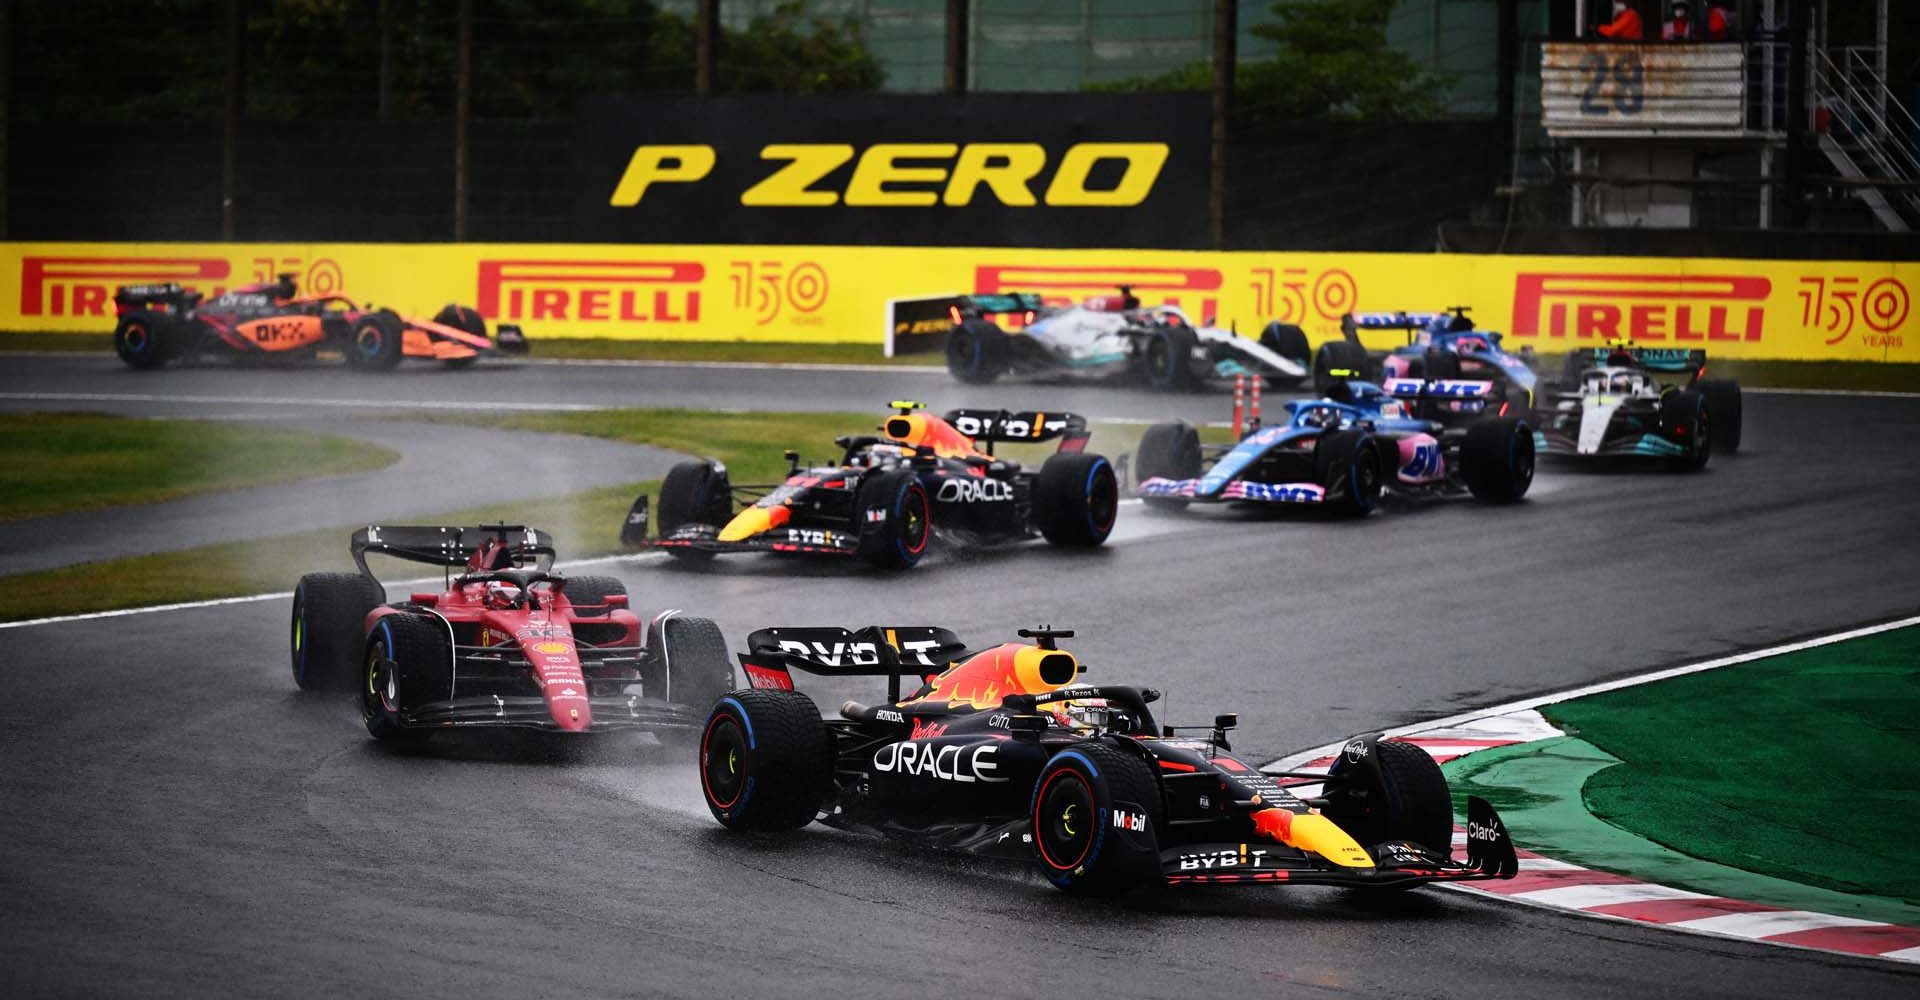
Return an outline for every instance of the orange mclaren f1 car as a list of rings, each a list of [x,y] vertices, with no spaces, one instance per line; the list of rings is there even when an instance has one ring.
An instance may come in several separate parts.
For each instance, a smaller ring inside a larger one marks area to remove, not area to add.
[[[340,295],[300,296],[291,275],[281,275],[276,281],[240,287],[203,302],[201,294],[174,283],[120,287],[114,296],[118,321],[112,338],[117,355],[131,368],[156,369],[175,359],[191,359],[207,352],[223,351],[243,358],[312,356],[325,347],[340,351],[350,366],[365,369],[391,369],[404,357],[438,360],[451,367],[465,367],[487,352],[527,353],[528,341],[517,325],[501,324],[489,339],[484,319],[473,308],[449,304],[429,320],[401,316],[391,310],[361,306]]]

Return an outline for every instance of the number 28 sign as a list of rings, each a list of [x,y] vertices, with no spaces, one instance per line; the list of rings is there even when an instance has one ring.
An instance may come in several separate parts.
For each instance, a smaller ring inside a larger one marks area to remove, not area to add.
[[[1650,45],[1599,43],[1545,43],[1541,71],[1543,124],[1554,137],[1667,134],[1701,136],[1739,133],[1743,127],[1744,53],[1738,44]]]

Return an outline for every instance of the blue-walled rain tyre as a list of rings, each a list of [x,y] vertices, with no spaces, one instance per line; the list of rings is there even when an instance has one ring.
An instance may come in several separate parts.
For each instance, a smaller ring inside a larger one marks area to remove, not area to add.
[[[812,823],[830,793],[833,770],[831,738],[814,702],[801,692],[747,689],[723,694],[711,711],[699,739],[698,760],[703,796],[714,817],[729,830],[791,831]]]

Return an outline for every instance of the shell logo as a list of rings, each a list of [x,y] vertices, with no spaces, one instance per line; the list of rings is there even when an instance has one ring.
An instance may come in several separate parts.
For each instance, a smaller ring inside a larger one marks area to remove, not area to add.
[[[547,655],[557,655],[572,653],[572,645],[561,642],[548,641],[534,644],[532,650]]]

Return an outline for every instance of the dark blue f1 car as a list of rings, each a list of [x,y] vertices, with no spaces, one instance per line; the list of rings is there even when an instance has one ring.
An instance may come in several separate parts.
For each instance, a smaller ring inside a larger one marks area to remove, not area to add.
[[[1461,403],[1484,404],[1496,391],[1492,382],[1457,379],[1390,378],[1384,387],[1356,380],[1334,381],[1324,398],[1287,402],[1288,422],[1252,431],[1230,448],[1204,447],[1195,428],[1183,422],[1156,423],[1142,437],[1135,461],[1137,492],[1151,508],[1180,508],[1193,501],[1322,506],[1353,514],[1370,513],[1385,492],[1408,496],[1471,495],[1486,502],[1511,502],[1522,498],[1530,487],[1535,465],[1535,436],[1525,417],[1484,413],[1463,424]]]

